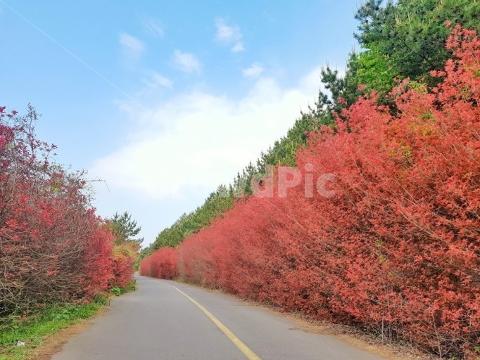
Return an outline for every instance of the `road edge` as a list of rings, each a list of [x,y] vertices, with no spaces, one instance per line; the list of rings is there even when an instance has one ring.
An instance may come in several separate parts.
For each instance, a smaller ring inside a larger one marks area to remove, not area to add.
[[[179,279],[167,280],[168,281],[208,291],[214,293],[219,293],[243,304],[260,308],[276,316],[288,319],[296,324],[299,330],[320,335],[331,336],[349,345],[382,357],[389,360],[434,360],[438,359],[431,355],[422,352],[418,349],[407,344],[395,343],[382,343],[380,338],[373,335],[348,326],[310,318],[300,313],[295,313],[283,311],[277,307],[264,303],[242,298],[233,294],[226,292],[221,289],[205,287],[197,284],[184,281]],[[166,280],[162,279],[151,278],[158,280]]]

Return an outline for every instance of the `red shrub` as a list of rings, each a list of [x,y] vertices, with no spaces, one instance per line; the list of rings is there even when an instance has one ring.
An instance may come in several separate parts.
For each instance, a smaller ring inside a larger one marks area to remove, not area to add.
[[[26,117],[20,117],[14,112],[7,114],[4,107],[0,108],[0,255],[2,271],[2,277],[0,289],[0,317],[8,314],[29,312],[36,307],[57,302],[67,302],[88,300],[98,293],[107,289],[114,276],[112,258],[113,235],[109,228],[95,214],[85,193],[85,182],[81,174],[69,174],[56,165],[50,164],[48,155],[54,147],[47,145],[36,139],[31,123],[37,118],[32,108]],[[115,276],[122,279],[131,276],[131,270],[117,266]]]
[[[118,267],[116,260],[112,259],[112,253],[114,237],[109,228],[104,224],[100,223],[100,220],[95,218],[92,210],[89,215],[93,217],[91,224],[92,228],[90,237],[88,238],[87,249],[84,261],[86,265],[86,276],[84,279],[85,282],[83,286],[89,297],[108,289],[110,284],[113,279],[117,280],[126,277],[131,280],[132,273],[128,268],[122,267]]]
[[[158,278],[171,279],[177,277],[177,258],[175,249],[171,248],[162,248],[150,256],[144,259],[141,264],[140,271],[141,275],[154,277]]]
[[[113,285],[117,287],[123,288],[127,287],[133,278],[134,270],[134,259],[130,256],[121,254],[119,255],[115,255],[113,259],[113,277],[114,275]]]
[[[370,328],[388,338],[400,336],[440,355],[474,358],[474,347],[480,343],[480,64],[480,42],[475,33],[456,28],[447,45],[456,55],[438,75],[444,77],[443,82],[430,94],[405,82],[394,91],[398,115],[394,116],[388,109],[378,105],[374,98],[361,99],[343,114],[348,122],[338,122],[336,131],[325,129],[310,136],[308,146],[297,154],[297,164],[304,179],[319,179],[325,174],[334,174],[336,179],[328,184],[336,195],[327,198],[317,193],[312,197],[306,197],[304,183],[289,190],[287,197],[274,196],[270,198],[251,197],[240,201],[228,212],[208,227],[186,239],[177,250],[161,249],[142,262],[142,274],[162,277],[171,271],[177,257],[179,275],[187,280],[223,289],[253,299],[270,303],[291,311],[300,311],[313,317]]]

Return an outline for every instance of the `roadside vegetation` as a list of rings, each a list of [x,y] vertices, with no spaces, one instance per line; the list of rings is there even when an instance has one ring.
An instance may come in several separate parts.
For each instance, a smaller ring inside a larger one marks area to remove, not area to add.
[[[316,103],[306,112],[302,113],[288,133],[262,154],[254,164],[249,164],[227,185],[220,185],[216,191],[212,192],[202,205],[190,213],[182,215],[173,225],[161,231],[153,243],[142,251],[141,256],[145,257],[161,247],[175,247],[187,237],[205,227],[232,207],[236,198],[251,195],[250,180],[265,175],[269,165],[276,166],[280,165],[295,166],[297,150],[304,147],[310,132],[319,130],[324,125],[335,127],[335,118],[341,115],[341,111],[354,103],[357,99],[374,91],[378,94],[378,101],[383,104],[393,104],[388,95],[401,80],[408,78],[414,83],[432,88],[440,81],[429,73],[433,70],[441,69],[446,61],[453,53],[444,46],[451,29],[444,24],[460,24],[466,28],[480,31],[480,0],[400,0],[396,2],[379,0],[367,0],[358,10],[356,17],[359,23],[358,30],[355,36],[361,47],[361,52],[351,54],[347,60],[346,73],[344,77],[339,76],[338,71],[328,67],[324,69],[320,80],[327,91],[319,93]]]
[[[480,357],[480,182],[478,176],[480,172],[480,39],[480,2],[459,0],[402,0],[386,3],[369,0],[358,11],[359,28],[356,36],[363,49],[349,57],[345,76],[341,78],[334,69],[325,68],[321,79],[330,94],[319,93],[317,104],[299,118],[292,129],[253,165],[249,165],[229,186],[222,186],[197,210],[181,218],[171,227],[161,232],[154,243],[142,253],[141,274],[165,278],[178,278],[223,290],[254,300],[268,303],[288,311],[300,312],[314,318],[352,325],[377,335],[384,341],[407,341],[425,351],[446,359],[476,359]],[[278,195],[278,172],[281,165],[297,165],[303,182],[289,188],[286,198]],[[305,196],[305,178],[319,179],[325,173],[336,175],[329,185],[335,196]],[[262,178],[259,187],[273,186],[272,197],[252,197],[250,180]],[[276,170],[267,176],[266,165],[274,165]]]
[[[21,360],[30,359],[37,349],[48,337],[56,334],[57,332],[81,321],[92,317],[101,309],[108,304],[108,296],[97,296],[91,301],[85,304],[59,304],[50,306],[31,315],[25,318],[11,317],[7,323],[4,323],[0,329],[0,360]]]
[[[47,336],[81,319],[92,316],[105,302],[104,298],[110,293],[118,294],[134,289],[133,271],[142,239],[135,238],[140,229],[127,213],[115,216],[111,219],[100,219],[91,204],[91,194],[88,190],[88,182],[83,172],[71,172],[54,162],[55,147],[36,138],[34,126],[38,116],[31,106],[25,115],[0,107],[0,261],[1,265],[0,286],[0,357],[18,359],[27,358],[33,349]]]

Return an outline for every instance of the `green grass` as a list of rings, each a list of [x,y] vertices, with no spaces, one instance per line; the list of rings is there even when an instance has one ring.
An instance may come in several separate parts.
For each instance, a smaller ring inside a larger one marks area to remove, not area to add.
[[[134,280],[132,280],[127,286],[122,288],[120,287],[114,287],[110,289],[111,294],[116,295],[114,296],[119,296],[127,293],[132,292],[136,290],[136,281]]]
[[[41,345],[45,338],[83,319],[88,319],[97,313],[99,309],[108,303],[108,297],[97,297],[93,302],[85,304],[69,304],[57,305],[47,308],[40,312],[25,319],[12,318],[3,322],[0,326],[0,360],[20,360],[29,359],[34,349]],[[17,341],[25,342],[25,346],[17,346]]]

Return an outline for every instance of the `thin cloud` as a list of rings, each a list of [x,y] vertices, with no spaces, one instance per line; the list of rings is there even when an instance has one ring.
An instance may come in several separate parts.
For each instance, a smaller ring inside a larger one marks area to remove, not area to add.
[[[255,78],[259,76],[264,72],[264,68],[260,65],[256,63],[253,64],[247,68],[243,69],[242,72],[243,76],[249,78]]]
[[[135,58],[140,58],[143,53],[145,49],[145,46],[143,42],[137,38],[127,33],[121,33],[119,36],[119,42],[122,48],[125,52],[128,55]]]
[[[202,65],[196,56],[191,53],[183,52],[179,50],[175,50],[173,56],[173,61],[176,67],[182,71],[186,73],[200,73]]]
[[[239,42],[235,44],[231,49],[232,52],[235,53],[242,52],[246,49],[245,48],[242,42]]]
[[[215,20],[216,32],[215,37],[217,41],[225,45],[229,46],[231,51],[235,53],[241,52],[245,50],[243,40],[243,36],[240,29],[237,25],[231,25],[226,22],[223,18],[219,18]]]
[[[165,36],[165,32],[164,28],[161,23],[154,19],[148,18],[143,20],[143,26],[146,31],[151,35],[158,38],[162,38]]]
[[[164,88],[172,88],[173,84],[172,80],[171,80],[165,76],[159,73],[154,71],[155,72],[152,72],[149,78],[144,80],[144,84],[149,88],[151,89]]]

